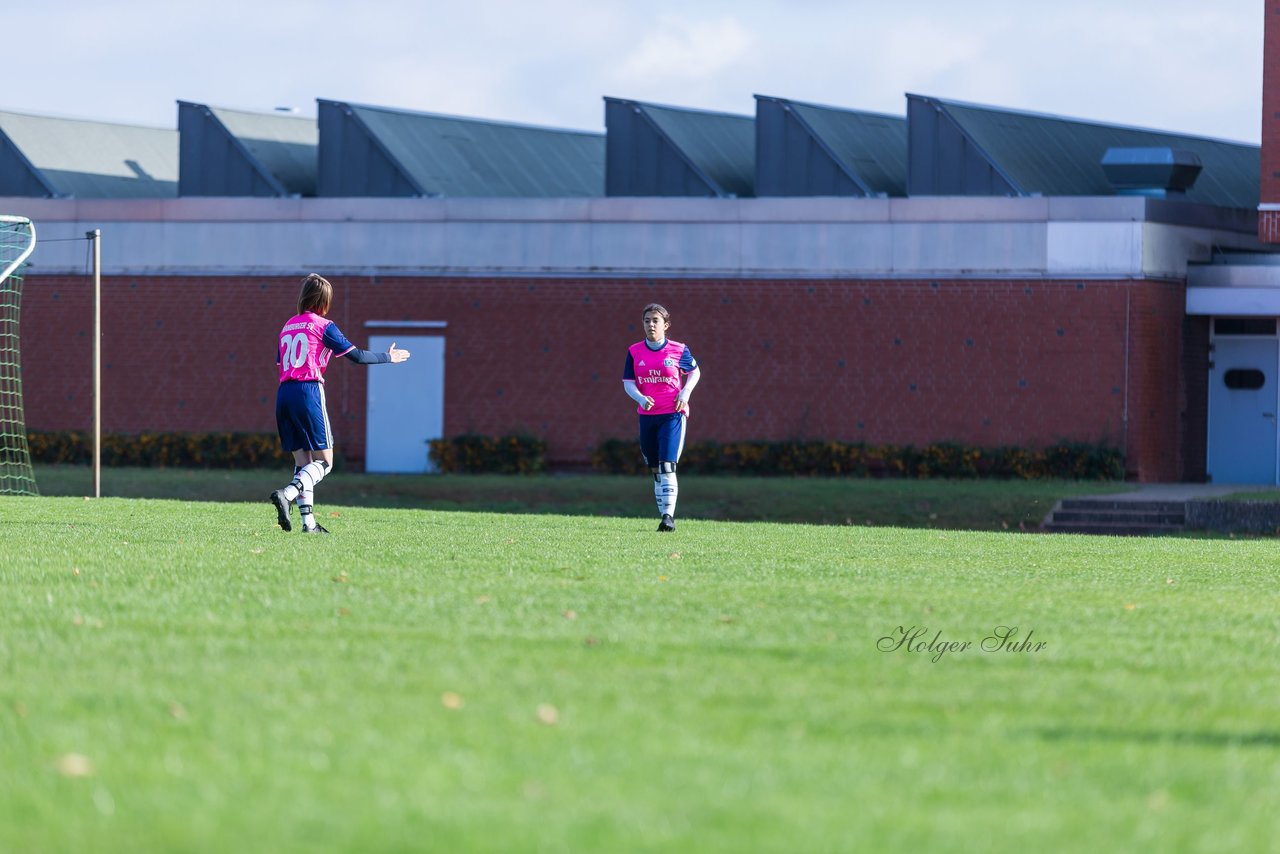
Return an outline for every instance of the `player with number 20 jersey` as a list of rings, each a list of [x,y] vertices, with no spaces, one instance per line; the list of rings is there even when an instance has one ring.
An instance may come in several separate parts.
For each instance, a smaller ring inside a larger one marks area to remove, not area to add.
[[[279,334],[277,356],[279,383],[276,405],[277,426],[284,450],[292,453],[295,463],[294,478],[287,486],[272,492],[269,500],[276,507],[278,524],[285,531],[291,530],[290,511],[292,501],[297,500],[305,532],[328,533],[313,519],[313,488],[329,471],[333,462],[333,437],[324,396],[324,373],[335,354],[361,364],[400,363],[409,358],[409,352],[397,349],[393,343],[386,354],[357,349],[326,316],[332,304],[333,288],[327,280],[313,272],[304,279],[298,302],[298,312],[285,323]]]

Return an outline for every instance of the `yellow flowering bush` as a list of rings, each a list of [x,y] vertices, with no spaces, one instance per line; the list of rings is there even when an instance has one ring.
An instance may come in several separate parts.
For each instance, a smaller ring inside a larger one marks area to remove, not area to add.
[[[824,441],[779,441],[699,442],[686,447],[680,465],[680,471],[714,474],[937,478],[1043,479],[1117,480],[1125,477],[1124,460],[1121,450],[1104,444],[1065,441],[1040,449],[1010,446],[986,448],[950,443],[935,443],[922,447]],[[600,443],[593,452],[592,465],[598,471],[610,473],[639,473],[646,470],[636,440],[610,439]]]
[[[429,458],[442,473],[534,474],[545,470],[546,442],[540,438],[516,434],[494,437],[472,434],[466,434],[448,438],[429,440]]]
[[[275,467],[292,463],[292,457],[281,450],[278,436],[274,433],[210,432],[206,433],[143,433],[135,434],[105,433],[102,437],[102,465],[110,466],[225,468],[230,469]],[[32,461],[38,463],[89,464],[92,458],[92,434],[79,431],[28,431],[28,440]]]

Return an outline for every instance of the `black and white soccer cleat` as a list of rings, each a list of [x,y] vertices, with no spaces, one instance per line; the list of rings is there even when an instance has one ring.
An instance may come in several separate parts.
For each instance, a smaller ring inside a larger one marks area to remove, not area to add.
[[[288,532],[292,530],[292,525],[290,517],[291,508],[292,504],[284,498],[281,490],[276,490],[271,493],[268,500],[275,507],[277,514],[279,527],[284,531]]]
[[[657,529],[658,532],[673,532],[676,528],[675,519],[669,514],[664,514]]]

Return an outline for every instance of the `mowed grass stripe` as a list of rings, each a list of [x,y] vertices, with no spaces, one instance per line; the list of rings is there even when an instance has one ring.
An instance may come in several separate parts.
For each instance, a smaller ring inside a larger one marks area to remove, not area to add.
[[[336,533],[326,538],[280,533],[268,505],[161,501],[0,498],[0,850],[543,850],[897,850],[1197,848],[1264,850],[1280,832],[1271,807],[1280,795],[1279,563],[1268,541],[1120,539],[685,520],[673,537],[653,533],[653,520],[340,507],[321,518]],[[901,626],[976,644],[1004,624],[1047,644],[1037,652],[915,652],[876,649]]]

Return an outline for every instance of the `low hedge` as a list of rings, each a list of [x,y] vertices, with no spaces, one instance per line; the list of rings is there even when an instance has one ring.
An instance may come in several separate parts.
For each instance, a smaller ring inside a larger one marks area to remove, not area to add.
[[[292,456],[281,450],[279,437],[276,433],[209,432],[205,433],[142,433],[136,434],[104,433],[102,437],[102,464],[108,466],[191,467],[237,469],[274,467],[292,464]],[[92,436],[89,432],[69,431],[29,431],[27,435],[32,461],[36,463],[90,464],[92,460]]]
[[[680,463],[681,471],[704,474],[801,475],[869,477],[1118,480],[1125,476],[1123,452],[1103,444],[1064,441],[1039,449],[1016,447],[979,448],[952,443],[935,443],[923,447],[798,440],[786,441],[701,442],[686,447]],[[103,434],[102,463],[108,466],[184,467],[243,469],[292,465],[292,456],[282,451],[276,433],[212,432],[204,433]],[[535,474],[546,470],[546,442],[541,438],[515,434],[497,437],[468,434],[429,441],[429,457],[442,473]],[[77,431],[28,431],[32,462],[82,464],[91,463],[91,435]],[[611,439],[600,443],[593,452],[592,468],[605,473],[638,473],[646,471],[635,440]]]
[[[935,443],[923,447],[798,440],[786,441],[701,442],[686,447],[680,462],[680,471],[703,474],[812,475],[868,477],[944,478],[1122,480],[1125,474],[1123,453],[1119,449],[1101,444],[1063,441],[1040,449],[1013,447],[980,448],[951,443]],[[592,466],[598,471],[610,473],[638,473],[646,471],[636,440],[609,439],[599,444],[593,453]]]
[[[466,434],[448,438],[429,440],[429,458],[442,473],[456,473],[535,474],[546,470],[546,441],[540,438],[516,434],[494,437],[472,434]]]
[[[281,450],[278,435],[274,433],[210,432],[206,433],[147,433],[133,434],[107,433],[102,436],[102,462],[104,466],[193,467],[237,469],[292,466],[292,455]],[[545,440],[519,435],[496,437],[464,435],[430,442],[430,457],[443,472],[537,473],[545,470]],[[91,433],[77,431],[28,431],[28,442],[33,463],[89,464],[92,460]]]

